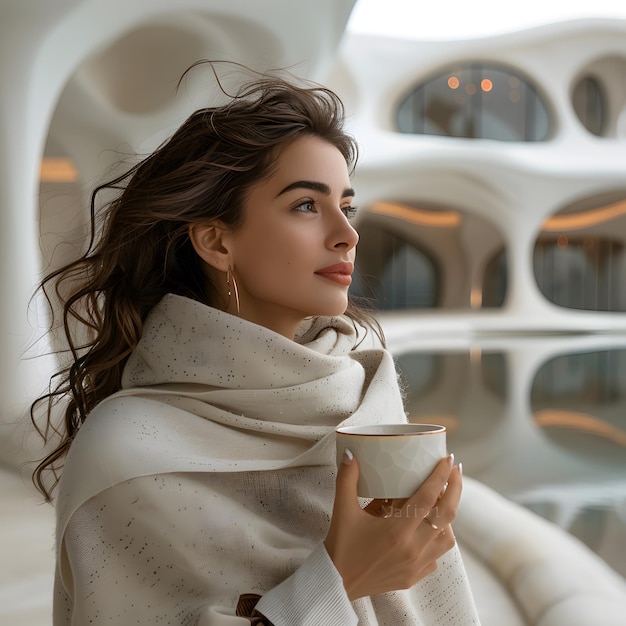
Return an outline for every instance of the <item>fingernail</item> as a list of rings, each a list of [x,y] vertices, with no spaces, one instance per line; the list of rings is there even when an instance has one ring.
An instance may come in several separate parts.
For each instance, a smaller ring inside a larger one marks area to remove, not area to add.
[[[454,461],[454,455],[452,452],[448,457],[448,459],[447,460],[450,467],[453,465]]]
[[[459,475],[462,475],[463,473],[463,466],[462,462],[458,464],[458,467]]]
[[[351,464],[351,463],[353,459],[353,454],[347,447],[344,451],[343,457],[342,459],[342,463],[347,465]]]

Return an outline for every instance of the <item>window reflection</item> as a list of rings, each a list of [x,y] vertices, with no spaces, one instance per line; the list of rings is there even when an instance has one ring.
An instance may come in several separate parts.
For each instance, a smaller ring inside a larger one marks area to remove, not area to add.
[[[468,138],[482,138],[506,141],[541,141],[547,139],[550,128],[548,111],[531,83],[514,72],[505,68],[479,64],[474,64],[455,68],[437,75],[414,89],[399,106],[397,114],[397,127],[400,132]]]
[[[500,338],[494,346],[493,337],[475,340],[469,348],[453,342],[448,349],[419,348],[394,353],[405,389],[405,404],[410,422],[439,422],[448,428],[448,448],[462,461],[468,474],[559,525],[584,541],[613,567],[624,574],[624,498],[626,459],[626,347],[621,334],[607,343],[605,338],[592,348],[587,345],[587,337],[572,336],[557,342],[549,350],[540,349],[543,339],[523,337]],[[521,398],[516,392],[520,387],[530,394]],[[546,360],[537,368],[541,355],[536,354],[538,348]],[[417,317],[414,326],[419,329],[420,321]]]
[[[485,352],[478,350],[445,353],[423,352],[410,352],[396,356],[396,363],[406,390],[405,404],[410,421],[418,423],[437,423],[447,426],[449,438],[461,437],[465,440],[472,440],[501,420],[503,409],[508,397],[507,380],[507,362],[503,352]]]
[[[554,358],[543,365],[536,375],[531,389],[531,406],[535,422],[547,436],[560,446],[582,455],[607,461],[623,458],[626,447],[626,427],[623,419],[626,409],[626,349],[615,349],[563,355]]]
[[[494,396],[503,402],[505,402],[508,396],[507,372],[505,354],[498,352],[484,352],[481,356],[481,362],[480,372],[485,389],[489,390]]]

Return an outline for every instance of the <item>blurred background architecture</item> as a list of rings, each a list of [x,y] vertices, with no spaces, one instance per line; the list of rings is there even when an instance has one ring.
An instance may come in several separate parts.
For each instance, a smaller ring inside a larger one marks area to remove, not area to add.
[[[407,388],[407,410],[412,421],[444,423],[449,429],[449,446],[464,463],[465,472],[507,499],[494,501],[481,524],[489,529],[509,519],[508,501],[537,515],[523,521],[527,533],[538,518],[550,520],[548,535],[556,528],[599,561],[588,569],[619,597],[600,621],[589,621],[580,605],[570,609],[570,622],[550,606],[537,609],[504,573],[499,561],[469,546],[481,523],[467,516],[459,521],[459,538],[468,538],[468,563],[480,594],[484,624],[619,624],[626,613],[623,578],[626,574],[626,7],[574,6],[568,14],[546,10],[561,2],[525,3],[505,9],[513,19],[496,30],[487,30],[488,18],[504,10],[495,3],[452,3],[436,22],[431,11],[409,1],[319,0],[315,3],[243,0],[0,0],[0,287],[0,463],[3,493],[0,545],[13,551],[0,572],[0,623],[29,626],[49,624],[52,510],[39,504],[28,484],[29,461],[42,455],[41,445],[25,416],[30,401],[46,388],[46,377],[56,364],[54,340],[40,336],[46,322],[45,306],[33,293],[41,274],[64,263],[80,252],[89,223],[89,193],[98,183],[157,146],[194,109],[214,102],[219,92],[207,70],[193,70],[177,90],[179,76],[198,59],[230,59],[260,70],[282,67],[330,86],[342,96],[349,114],[349,128],[362,147],[354,184],[360,209],[356,293],[373,299]],[[482,16],[471,33],[469,16]],[[467,491],[482,497],[480,485]],[[225,72],[226,84],[238,74]]]

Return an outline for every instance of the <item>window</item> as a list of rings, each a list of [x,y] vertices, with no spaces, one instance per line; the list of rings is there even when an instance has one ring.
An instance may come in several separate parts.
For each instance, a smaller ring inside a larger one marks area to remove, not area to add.
[[[568,208],[545,220],[534,249],[534,272],[539,289],[550,302],[566,308],[595,311],[626,312],[626,293],[623,287],[626,283],[626,194],[622,193],[589,199]]]
[[[507,280],[508,276],[507,259],[505,249],[501,248],[488,262],[485,269],[484,276],[482,303],[482,308],[497,308],[503,306],[507,288]]]
[[[397,114],[397,127],[400,132],[464,138],[480,138],[507,141],[542,141],[547,139],[550,130],[549,115],[546,107],[531,84],[508,69],[478,64],[451,69],[436,76],[414,89],[399,106]]]
[[[578,117],[587,130],[595,135],[602,136],[604,131],[606,112],[606,100],[599,81],[589,75],[581,79],[574,88],[572,95],[572,101],[573,107]]]
[[[482,217],[455,208],[380,201],[370,206],[357,226],[360,237],[356,262],[357,269],[351,289],[351,294],[372,298],[378,310],[445,309],[460,310],[503,307],[507,286],[507,258],[503,239],[496,227]]]
[[[437,306],[437,292],[438,274],[434,263],[423,251],[391,233],[365,225],[359,228],[360,240],[357,258],[357,267],[351,289],[352,294],[375,299],[378,310],[395,310],[433,308]]]

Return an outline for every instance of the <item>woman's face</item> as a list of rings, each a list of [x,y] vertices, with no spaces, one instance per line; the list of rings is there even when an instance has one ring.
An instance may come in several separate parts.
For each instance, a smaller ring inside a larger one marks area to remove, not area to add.
[[[283,147],[270,177],[252,187],[244,208],[244,219],[241,227],[225,235],[224,242],[229,251],[234,275],[238,286],[241,317],[292,338],[298,325],[305,317],[315,315],[338,315],[345,312],[358,239],[358,235],[349,220],[354,212],[351,205],[355,193],[351,188],[346,162],[339,150],[319,137],[304,136]]]

